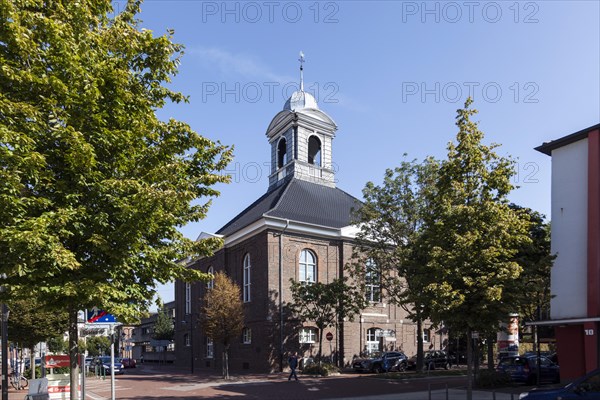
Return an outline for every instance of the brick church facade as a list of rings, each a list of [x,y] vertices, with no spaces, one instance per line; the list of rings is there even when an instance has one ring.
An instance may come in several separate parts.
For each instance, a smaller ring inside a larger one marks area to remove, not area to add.
[[[291,300],[289,285],[290,279],[309,282],[328,282],[347,273],[344,268],[352,259],[354,238],[357,228],[351,224],[352,210],[360,206],[360,201],[336,187],[332,165],[333,159],[332,144],[337,128],[335,122],[319,108],[313,96],[304,90],[301,77],[300,90],[295,92],[271,122],[266,133],[271,150],[271,173],[266,193],[227,223],[215,234],[223,238],[225,245],[212,256],[189,262],[189,267],[205,272],[225,271],[242,289],[245,324],[241,337],[230,348],[230,368],[265,372],[284,369],[288,352],[298,351],[301,357],[315,357],[318,350],[318,329],[309,323],[300,323],[285,311],[285,304]],[[345,321],[336,328],[325,329],[333,335],[331,342],[323,338],[323,356],[332,358],[338,365],[349,366],[353,357],[365,352],[398,349],[410,356],[417,353],[416,324],[409,320],[401,307],[390,304],[381,296],[377,287],[371,287],[371,292],[366,294],[371,304],[351,321]],[[200,300],[211,285],[205,282],[191,283],[175,282],[176,329],[175,346],[177,364],[195,369],[220,368],[222,349],[202,332],[199,313]],[[425,348],[444,349],[447,338],[438,334],[425,322]]]

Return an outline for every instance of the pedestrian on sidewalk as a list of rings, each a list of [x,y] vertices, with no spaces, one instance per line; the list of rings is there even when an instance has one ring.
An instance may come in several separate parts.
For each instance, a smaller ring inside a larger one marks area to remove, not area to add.
[[[288,363],[290,367],[291,371],[290,376],[289,374],[288,381],[290,381],[292,377],[293,376],[297,382],[298,378],[296,374],[296,369],[298,365],[298,357],[297,352],[294,352],[288,359]]]

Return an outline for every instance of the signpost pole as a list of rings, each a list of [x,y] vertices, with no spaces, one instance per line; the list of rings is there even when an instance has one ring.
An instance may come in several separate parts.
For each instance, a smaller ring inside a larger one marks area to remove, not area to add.
[[[111,400],[116,400],[115,385],[114,360],[114,327],[111,323],[110,328],[110,354],[111,362],[110,360],[111,370]]]

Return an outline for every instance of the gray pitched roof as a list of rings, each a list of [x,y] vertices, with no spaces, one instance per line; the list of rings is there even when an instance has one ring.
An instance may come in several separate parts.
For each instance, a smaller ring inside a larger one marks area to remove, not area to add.
[[[215,233],[228,236],[258,220],[264,216],[268,216],[335,228],[339,228],[350,225],[352,209],[357,207],[361,204],[359,200],[338,188],[334,188],[297,179],[292,179],[266,193]]]

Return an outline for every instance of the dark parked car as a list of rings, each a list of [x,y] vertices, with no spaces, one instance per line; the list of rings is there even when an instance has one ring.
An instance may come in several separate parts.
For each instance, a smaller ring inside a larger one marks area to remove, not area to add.
[[[372,356],[367,358],[358,358],[353,361],[352,365],[354,370],[358,372],[373,372],[378,373],[394,371],[405,371],[407,364],[407,358],[405,354],[401,352],[385,352],[383,353],[376,353]]]
[[[574,400],[572,399],[583,400],[587,399],[589,400],[600,399],[600,369],[597,369],[563,387],[555,389],[538,390],[534,390],[527,393],[523,393],[519,398],[521,400],[554,400],[558,399],[567,400]]]
[[[95,370],[97,373],[102,371],[100,368],[104,369],[103,374],[107,375],[111,375],[111,361],[109,356],[98,357],[95,361]],[[114,358],[114,371],[115,375],[124,374],[124,368],[122,363],[121,363],[119,358]]]
[[[533,384],[537,382],[537,356],[513,356],[500,359],[496,371],[507,373],[513,382],[520,382],[528,384]],[[545,357],[540,357],[540,382],[551,383],[556,383],[560,381],[560,375],[559,366]]]
[[[438,350],[433,350],[429,351],[424,351],[424,368],[429,369],[434,369],[439,368],[450,369],[450,360],[448,356],[444,351]],[[415,369],[417,362],[417,354],[408,359],[408,369]]]

